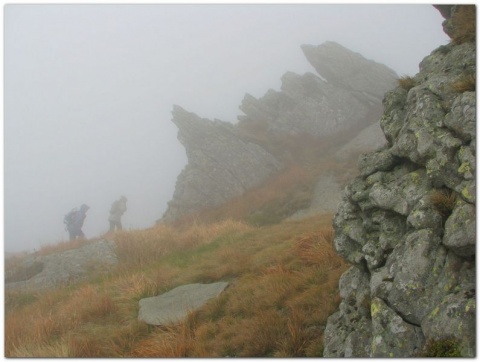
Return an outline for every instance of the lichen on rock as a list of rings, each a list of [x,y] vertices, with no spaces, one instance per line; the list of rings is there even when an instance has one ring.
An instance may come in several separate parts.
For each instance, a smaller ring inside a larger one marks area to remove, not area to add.
[[[334,245],[338,253],[354,266],[343,275],[339,286],[342,299],[338,310],[329,318],[325,332],[325,344],[324,357],[417,357],[428,342],[456,339],[461,356],[475,357],[475,289],[476,212],[475,201],[476,103],[474,90],[460,92],[453,85],[465,74],[475,74],[475,42],[452,43],[435,50],[420,63],[420,71],[414,78],[414,86],[408,90],[398,87],[385,94],[381,125],[388,143],[385,148],[361,157],[359,163],[360,175],[345,189],[342,201],[334,218],[335,238]],[[443,190],[448,190],[445,208],[441,209],[431,196],[436,193],[441,198]],[[359,313],[355,306],[366,300],[372,301],[368,313]],[[357,332],[361,330],[363,346],[351,344]],[[457,7],[442,8],[442,14],[455,14]]]

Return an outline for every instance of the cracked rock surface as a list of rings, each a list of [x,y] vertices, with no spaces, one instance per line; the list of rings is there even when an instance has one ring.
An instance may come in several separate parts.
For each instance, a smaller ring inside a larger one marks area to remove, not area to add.
[[[381,113],[381,100],[384,92],[391,88],[395,82],[396,74],[390,69],[349,50],[334,42],[327,42],[319,46],[303,45],[301,49],[318,74],[308,73],[301,75],[290,72],[284,73],[280,91],[268,90],[264,96],[258,99],[247,93],[238,108],[245,114],[238,116],[238,123],[234,124],[216,119],[212,121],[185,110],[179,106],[174,106],[172,122],[178,127],[178,138],[186,150],[188,163],[177,179],[174,194],[163,217],[163,221],[170,222],[187,215],[220,205],[257,186],[287,166],[288,152],[279,144],[273,151],[268,143],[285,137],[307,135],[315,138],[333,136],[342,132],[358,132],[368,128],[367,132],[354,143],[345,148],[338,156],[344,158],[360,149],[364,152],[374,149],[375,145],[370,142],[370,133],[379,134],[378,118]],[[384,140],[383,135],[374,141]],[[375,128],[369,128],[375,122]],[[334,197],[338,199],[339,193]]]
[[[420,63],[420,71],[414,78],[414,86],[410,89],[396,88],[385,95],[381,126],[388,142],[384,148],[359,158],[360,175],[345,190],[334,221],[336,235],[334,243],[338,253],[352,265],[339,282],[341,302],[337,311],[329,317],[325,333],[324,357],[415,357],[429,340],[457,339],[462,356],[475,357],[476,284],[475,259],[475,206],[476,102],[475,90],[458,92],[452,85],[466,74],[475,74],[475,43],[465,43],[458,45],[451,43],[434,51]]]

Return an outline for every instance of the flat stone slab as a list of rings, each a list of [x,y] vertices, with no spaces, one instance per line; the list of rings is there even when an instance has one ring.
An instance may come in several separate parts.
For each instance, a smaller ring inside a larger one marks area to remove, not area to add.
[[[148,298],[144,298],[139,301],[140,309],[138,319],[152,325],[165,325],[171,323],[178,323],[185,319],[188,313],[198,309],[211,299],[218,296],[228,286],[229,282],[219,282],[210,284],[189,284],[178,287],[158,296]]]

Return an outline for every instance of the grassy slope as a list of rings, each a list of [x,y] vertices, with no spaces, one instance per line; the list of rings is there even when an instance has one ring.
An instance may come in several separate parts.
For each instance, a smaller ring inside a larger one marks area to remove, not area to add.
[[[338,304],[337,286],[339,276],[347,267],[332,249],[331,215],[322,215],[297,222],[286,222],[266,227],[252,227],[240,222],[226,221],[207,226],[194,225],[182,230],[160,226],[147,230],[127,231],[115,234],[120,261],[117,269],[106,276],[92,276],[90,282],[46,292],[29,293],[9,292],[6,296],[5,350],[8,357],[153,357],[278,356],[322,356],[322,332],[328,316]],[[152,327],[137,320],[139,299],[159,294],[179,285],[196,282],[207,283],[223,280],[232,283],[222,295],[191,315],[180,326]]]
[[[114,235],[119,259],[119,266],[107,276],[93,275],[88,282],[50,291],[32,293],[6,292],[5,355],[11,357],[143,357],[291,356],[322,356],[323,331],[327,318],[339,304],[338,279],[347,266],[333,250],[332,215],[323,215],[294,222],[281,222],[284,218],[309,205],[315,182],[324,171],[333,171],[341,183],[352,177],[354,158],[342,164],[332,162],[333,154],[344,139],[314,140],[304,135],[271,141],[267,136],[262,141],[282,155],[287,166],[284,171],[242,196],[216,208],[202,212],[171,225],[159,225],[150,229],[119,232]],[[183,324],[161,328],[149,326],[137,320],[139,299],[160,294],[180,285],[190,283],[207,283],[230,280],[230,286],[223,294],[192,315]],[[66,242],[45,247],[39,252],[43,254],[80,246]],[[348,138],[353,135],[338,136]]]

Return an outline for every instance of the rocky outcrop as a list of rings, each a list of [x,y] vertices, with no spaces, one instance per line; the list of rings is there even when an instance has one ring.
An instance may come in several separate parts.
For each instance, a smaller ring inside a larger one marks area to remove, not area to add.
[[[325,357],[410,357],[420,354],[427,341],[454,340],[463,356],[475,356],[475,328],[476,311],[475,292],[475,211],[476,94],[474,90],[458,84],[474,74],[476,68],[475,43],[468,42],[459,45],[449,44],[434,51],[420,63],[420,71],[413,79],[413,87],[409,89],[397,87],[385,95],[381,126],[389,143],[383,148],[360,158],[359,167],[361,175],[348,185],[334,220],[336,235],[334,243],[338,253],[353,265],[341,278],[339,286],[341,298],[339,309],[329,318],[325,332]]]
[[[56,252],[46,255],[33,255],[26,257],[17,269],[6,272],[6,282],[5,286],[6,290],[16,290],[33,291],[58,287],[64,285],[75,283],[85,279],[92,271],[101,272],[108,272],[111,268],[117,264],[117,258],[114,247],[114,242],[107,240],[100,240],[86,244],[74,249],[60,252]]]
[[[372,114],[372,110],[380,104],[384,93],[392,87],[397,77],[395,72],[385,66],[367,59],[360,55],[349,50],[334,42],[327,42],[317,47],[310,45],[303,45],[302,49],[308,60],[322,77],[309,72],[303,75],[287,72],[282,78],[281,92],[270,90],[262,98],[257,99],[250,95],[246,95],[240,107],[245,114],[238,117],[241,122],[266,124],[269,132],[275,133],[298,134],[308,134],[315,137],[323,137],[356,127],[360,129],[372,123],[375,119]]]
[[[178,323],[182,321],[192,312],[198,309],[204,305],[211,299],[216,297],[222,293],[228,286],[229,282],[219,282],[208,284],[190,284],[180,286],[158,296],[148,298],[144,298],[139,301],[139,314],[138,319],[150,325],[165,325],[173,323]]]
[[[391,88],[397,76],[394,71],[384,65],[365,58],[360,53],[355,53],[345,48],[334,42],[326,42],[319,46],[303,45],[302,49],[306,57],[319,74],[331,84],[343,89],[349,90],[360,99],[364,98],[381,101],[385,92]]]
[[[276,136],[307,135],[311,137],[326,137],[350,130],[353,135],[380,118],[381,95],[393,86],[396,76],[393,71],[382,65],[369,60],[333,42],[329,42],[317,47],[305,45],[301,46],[308,59],[324,78],[311,73],[299,75],[288,71],[282,78],[281,92],[270,90],[259,100],[247,93],[240,107],[245,114],[238,117],[239,123],[235,125],[217,120],[212,121],[204,119],[177,106],[173,110],[173,121],[179,129],[178,138],[185,147],[189,163],[178,177],[174,194],[163,217],[163,221],[173,221],[183,216],[225,203],[229,199],[242,195],[245,191],[258,185],[283,167],[284,156],[282,146],[272,145]],[[354,76],[360,70],[363,76]]]
[[[164,221],[172,221],[180,217],[203,209],[221,204],[234,197],[239,196],[249,189],[259,184],[269,176],[282,168],[282,163],[264,149],[255,143],[246,141],[240,137],[234,125],[217,120],[213,121],[203,119],[192,113],[186,111],[179,106],[175,106],[173,112],[173,121],[179,129],[178,138],[185,147],[188,159],[188,164],[178,177],[173,199],[169,202],[168,209],[163,218]]]

